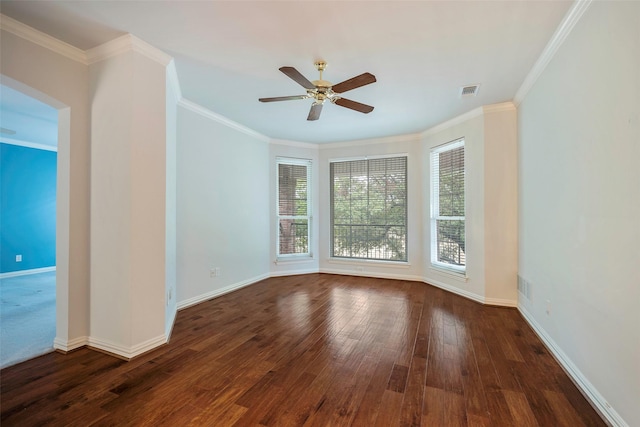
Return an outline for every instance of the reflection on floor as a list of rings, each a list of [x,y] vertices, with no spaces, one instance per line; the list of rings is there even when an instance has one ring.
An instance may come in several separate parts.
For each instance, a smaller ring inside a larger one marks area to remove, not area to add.
[[[53,351],[53,341],[55,337],[55,308],[56,272],[50,272],[0,279],[0,369],[37,356]]]

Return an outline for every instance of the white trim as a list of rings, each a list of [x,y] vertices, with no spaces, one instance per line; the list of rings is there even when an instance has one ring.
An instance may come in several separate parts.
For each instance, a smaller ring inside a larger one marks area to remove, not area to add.
[[[313,268],[311,269],[290,270],[284,271],[279,271],[271,272],[269,276],[272,277],[279,277],[297,275],[312,274],[316,274],[320,272],[317,268]]]
[[[11,145],[19,146],[41,150],[57,152],[59,147],[55,146],[47,145],[43,144],[20,140],[10,138],[0,137],[0,143],[3,143]]]
[[[229,127],[265,142],[271,141],[268,137],[253,130],[245,126],[231,120],[187,99],[183,98],[178,101],[178,105],[184,108]]]
[[[510,102],[506,102],[482,106],[483,114],[487,114],[508,111],[515,111],[516,107],[513,102],[509,101]]]
[[[56,337],[53,344],[54,349],[57,349],[66,352],[68,352],[84,346],[88,345],[89,341],[89,337],[85,336],[81,336],[70,340],[66,340]]]
[[[390,137],[373,138],[339,142],[327,143],[318,143],[319,150],[328,149],[362,146],[369,146],[375,144],[383,144],[411,142],[420,142],[420,134],[402,134],[404,135],[388,136]]]
[[[267,273],[239,282],[227,286],[223,288],[214,290],[188,299],[178,302],[177,309],[181,310],[219,296],[235,291],[263,280],[269,278],[270,275]]]
[[[149,44],[129,33],[127,33],[110,41],[90,49],[86,51],[87,60],[89,65],[124,53],[131,52],[139,53],[152,60],[166,67],[171,62],[173,58],[161,50]]]
[[[432,272],[437,274],[444,275],[451,279],[464,283],[468,282],[468,276],[466,276],[466,271],[460,271],[442,267],[431,264],[428,269]]]
[[[269,144],[288,146],[298,148],[305,148],[309,149],[318,150],[319,148],[319,143],[311,143],[294,141],[288,140],[274,139],[270,139]]]
[[[275,259],[274,265],[285,265],[305,263],[311,263],[316,261],[314,257],[308,254],[303,254],[299,255],[295,254],[289,255],[280,255],[280,257]]]
[[[480,116],[483,114],[483,110],[482,106],[441,123],[430,128],[420,133],[420,136],[424,138],[425,137],[433,135],[443,131],[459,124]]]
[[[576,0],[572,5],[564,17],[562,21],[545,47],[537,60],[525,78],[515,95],[513,101],[516,107],[522,102],[530,90],[536,82],[558,50],[591,3],[591,0]]]
[[[51,267],[48,267],[17,271],[2,273],[0,273],[0,279],[4,279],[14,277],[37,274],[42,273],[56,271],[56,267],[55,266]]]
[[[325,260],[329,263],[356,266],[356,268],[361,268],[366,265],[374,267],[404,268],[410,268],[411,264],[407,261],[379,260],[368,259],[352,258],[331,257]]]
[[[465,137],[461,137],[450,141],[446,142],[437,146],[430,148],[430,153],[440,153],[458,148],[465,146]]]
[[[555,341],[548,335],[544,329],[526,309],[522,305],[518,304],[517,308],[525,320],[532,328],[572,380],[599,413],[613,426],[628,427],[628,424],[624,420],[614,409],[582,373]]]
[[[92,348],[104,351],[127,359],[131,359],[137,356],[153,349],[168,342],[165,334],[161,335],[130,347],[125,347],[107,340],[97,338],[89,337],[89,341],[87,345]]]
[[[424,283],[431,285],[452,293],[466,298],[485,305],[485,298],[482,296],[474,293],[445,283],[438,280],[423,278]]]
[[[23,39],[31,42],[82,64],[88,65],[86,53],[82,50],[31,27],[5,15],[0,14],[0,29],[15,35]]]
[[[165,331],[166,337],[166,342],[170,341],[177,316],[177,310],[175,309],[173,310],[172,311],[172,318],[168,325],[171,326]],[[166,327],[165,325],[165,329],[167,329]]]
[[[276,263],[281,259],[312,258],[313,256],[311,249],[313,245],[313,221],[312,210],[313,206],[312,199],[312,175],[313,161],[310,159],[294,158],[277,156],[275,169],[276,185],[275,191],[276,199],[276,213],[275,211],[276,220],[275,224],[276,230]],[[279,173],[280,165],[287,165],[304,166],[306,169],[306,207],[306,215],[284,215],[280,214],[280,175]],[[303,253],[285,254],[280,254],[280,228],[281,220],[307,220],[307,252]]]
[[[342,275],[362,277],[381,278],[386,279],[390,279],[412,281],[423,282],[422,276],[411,275],[407,275],[392,273],[371,272],[348,270],[341,270],[324,268],[320,268],[319,273]]]
[[[510,299],[492,298],[487,298],[485,297],[483,302],[485,305],[516,308],[518,306],[518,302],[519,301]]]
[[[357,156],[338,158],[332,158],[328,159],[328,163],[348,162],[365,160],[376,159],[384,159],[397,158],[402,157],[407,158],[408,163],[409,153],[404,153],[374,155]]]
[[[182,95],[181,88],[177,71],[175,64],[175,62],[172,58],[166,68],[166,75],[167,81],[170,86],[173,90],[174,97],[174,101],[176,104],[182,99]]]

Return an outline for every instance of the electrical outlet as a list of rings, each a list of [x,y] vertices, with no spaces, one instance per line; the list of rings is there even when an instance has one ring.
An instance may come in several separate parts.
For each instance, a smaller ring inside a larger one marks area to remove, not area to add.
[[[550,300],[546,300],[546,314],[549,315],[551,314],[551,302]]]
[[[16,255],[16,262],[22,262],[22,255]]]
[[[218,277],[221,275],[221,269],[218,267],[216,267],[215,270],[215,276]]]
[[[221,270],[219,267],[215,267],[210,269],[210,277],[219,277],[221,274]]]

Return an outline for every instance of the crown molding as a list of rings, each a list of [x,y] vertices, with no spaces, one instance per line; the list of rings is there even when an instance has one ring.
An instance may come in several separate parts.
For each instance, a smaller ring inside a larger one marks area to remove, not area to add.
[[[165,67],[169,65],[173,58],[161,50],[149,44],[129,33],[127,33],[108,42],[90,49],[86,51],[88,64],[92,64],[125,53],[132,51],[141,54]]]
[[[454,126],[467,121],[473,118],[481,116],[483,113],[483,107],[478,107],[468,112],[455,117],[430,128],[426,130],[421,133],[421,137],[425,137],[436,134]]]
[[[184,108],[208,118],[235,130],[248,135],[265,142],[271,141],[268,137],[240,124],[214,112],[202,106],[184,98],[182,98],[178,101],[178,105]]]
[[[169,63],[166,68],[166,76],[168,83],[173,90],[172,91],[174,96],[174,100],[177,104],[182,98],[181,88],[177,72],[175,65],[175,61],[172,59]]]
[[[510,102],[506,102],[495,104],[486,105],[482,107],[483,114],[495,113],[499,112],[510,111],[515,111],[516,107],[513,102],[509,101]]]
[[[320,150],[329,149],[370,145],[377,144],[389,144],[393,143],[416,142],[420,142],[420,134],[405,134],[401,135],[398,135],[386,137],[365,139],[330,143],[319,143],[318,146]]]
[[[298,148],[302,148],[318,150],[320,144],[316,143],[301,142],[297,141],[277,139],[270,139],[269,144],[288,146]]]
[[[536,82],[567,37],[571,32],[591,3],[591,0],[575,0],[571,7],[556,30],[516,93],[513,102],[517,106],[523,101],[527,94]]]
[[[87,56],[84,51],[69,44],[31,27],[5,15],[0,14],[0,29],[8,32],[33,43],[57,53],[70,59],[88,66]]]

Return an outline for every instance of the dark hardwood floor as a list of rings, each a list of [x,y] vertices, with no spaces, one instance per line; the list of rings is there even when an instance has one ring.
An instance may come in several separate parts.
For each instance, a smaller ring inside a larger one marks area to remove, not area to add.
[[[487,307],[422,283],[319,274],[270,279],[179,312],[170,343],[128,362],[84,348],[65,355],[52,353],[1,371],[1,424],[25,426],[55,425],[168,426],[330,426],[600,426],[605,425],[515,309]]]

